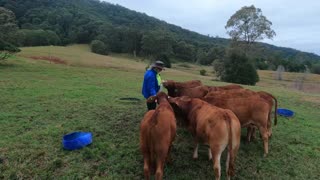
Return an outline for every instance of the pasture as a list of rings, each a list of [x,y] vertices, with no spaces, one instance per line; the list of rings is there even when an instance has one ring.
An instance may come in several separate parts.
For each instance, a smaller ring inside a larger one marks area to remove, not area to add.
[[[140,92],[145,68],[148,64],[141,59],[133,59],[118,55],[104,56],[90,53],[87,45],[75,45],[67,47],[44,47],[22,48],[23,51],[0,66],[0,179],[51,179],[55,178],[64,179],[143,179],[143,160],[139,148],[139,128],[140,122],[146,110],[145,102]],[[318,88],[320,81],[320,75],[309,75],[305,81],[315,87],[312,91],[299,91],[291,87],[297,74],[286,73],[283,81],[275,81],[271,71],[259,71],[261,81],[254,87],[248,86],[244,87],[254,90],[263,90],[271,93],[278,98],[279,107],[291,109],[296,113],[294,117],[290,119],[279,117],[277,126],[273,128],[273,135],[269,143],[269,155],[263,159],[262,141],[258,135],[256,140],[249,144],[244,143],[245,128],[243,129],[241,144],[236,163],[236,175],[233,179],[320,179],[320,92]],[[193,144],[193,139],[188,131],[178,126],[177,136],[171,154],[173,162],[165,167],[164,175],[165,179],[213,179],[212,161],[208,161],[207,148],[200,146],[198,160],[192,160]],[[227,84],[213,80],[210,67],[188,66],[174,63],[172,68],[162,72],[162,78],[180,81],[199,79],[205,84],[218,86]],[[61,141],[63,135],[73,131],[89,131],[93,133],[93,142],[90,146],[74,151],[67,151],[62,148]],[[57,64],[38,57],[54,57],[62,62]],[[222,159],[222,179],[225,179],[225,152]],[[140,98],[139,102],[121,101],[125,97]],[[199,71],[202,67],[206,69],[210,76],[200,76]]]

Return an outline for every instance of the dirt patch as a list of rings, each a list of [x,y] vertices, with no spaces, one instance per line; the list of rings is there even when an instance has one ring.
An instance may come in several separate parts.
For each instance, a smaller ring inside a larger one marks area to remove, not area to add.
[[[27,58],[30,58],[36,60],[45,60],[50,62],[51,64],[51,62],[57,64],[67,64],[66,61],[63,60],[57,57],[51,56],[30,56]]]

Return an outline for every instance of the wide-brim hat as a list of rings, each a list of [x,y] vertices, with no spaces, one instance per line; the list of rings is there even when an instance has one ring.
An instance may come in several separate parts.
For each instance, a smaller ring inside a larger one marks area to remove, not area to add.
[[[164,64],[162,61],[155,61],[155,62],[151,64],[151,68],[158,68],[162,70],[164,70],[165,69]]]

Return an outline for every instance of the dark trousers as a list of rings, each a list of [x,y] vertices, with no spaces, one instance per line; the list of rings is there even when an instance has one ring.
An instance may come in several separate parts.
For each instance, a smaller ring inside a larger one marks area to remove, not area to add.
[[[157,106],[156,102],[152,102],[154,103],[147,103],[148,112],[150,110],[152,110],[156,109],[156,104]]]

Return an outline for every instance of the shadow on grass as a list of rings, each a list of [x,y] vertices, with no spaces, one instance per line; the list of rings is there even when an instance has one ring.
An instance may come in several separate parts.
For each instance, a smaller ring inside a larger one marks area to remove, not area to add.
[[[18,66],[16,64],[12,64],[8,62],[5,61],[3,62],[0,61],[0,69],[4,69],[16,67]]]

